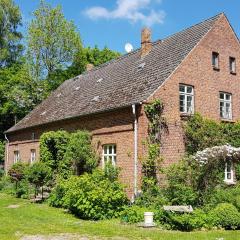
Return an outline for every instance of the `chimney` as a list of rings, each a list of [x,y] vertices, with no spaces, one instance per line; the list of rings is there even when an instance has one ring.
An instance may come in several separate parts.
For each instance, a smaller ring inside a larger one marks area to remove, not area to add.
[[[94,67],[94,65],[90,63],[89,62],[86,66],[86,71],[89,71],[93,69]]]
[[[141,37],[141,57],[143,57],[147,55],[151,50],[152,46],[151,37],[151,30],[148,28],[144,28],[143,30],[142,28]]]

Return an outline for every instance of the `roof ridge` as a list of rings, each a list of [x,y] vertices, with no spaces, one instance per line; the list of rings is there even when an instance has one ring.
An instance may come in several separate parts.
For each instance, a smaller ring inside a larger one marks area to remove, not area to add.
[[[107,62],[94,67],[94,68],[88,71],[85,71],[79,75],[71,79],[68,80],[71,80],[77,78],[83,75],[85,75],[91,72],[93,72],[97,70],[114,62],[117,62],[129,56],[138,52],[141,48],[142,47],[139,47],[129,53],[126,53],[120,56],[115,59],[113,59]],[[188,30],[194,27],[204,23],[208,21],[213,20],[215,17],[217,21],[217,19],[222,15],[225,15],[224,12],[221,12],[211,17],[201,21],[189,27],[182,29],[182,30],[172,34],[162,39],[158,39],[152,42],[152,45],[155,45],[160,43],[163,41],[167,40],[167,39],[172,37],[178,34]]]

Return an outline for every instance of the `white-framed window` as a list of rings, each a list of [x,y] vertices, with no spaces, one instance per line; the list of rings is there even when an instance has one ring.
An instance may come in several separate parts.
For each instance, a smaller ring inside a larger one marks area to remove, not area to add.
[[[35,149],[31,149],[30,152],[31,153],[30,158],[30,163],[34,163],[36,160],[36,150]]]
[[[214,69],[219,69],[219,53],[215,52],[212,52],[212,65]]]
[[[116,166],[116,145],[114,144],[106,144],[108,145],[103,145],[103,157],[102,155],[103,163],[102,162],[103,166],[104,167],[107,163],[111,163],[114,166]]]
[[[233,57],[229,57],[229,65],[230,73],[236,73],[236,59]]]
[[[16,163],[20,161],[20,152],[17,150],[15,150],[14,153],[14,163]]]
[[[232,95],[229,93],[220,92],[220,117],[223,119],[230,119],[231,121],[232,117]]]
[[[234,178],[233,165],[232,161],[226,161],[225,166],[225,176],[224,181],[227,183],[232,183],[234,182]]]
[[[194,113],[194,90],[192,86],[180,84],[179,87],[179,101],[180,111],[181,113],[192,114]]]

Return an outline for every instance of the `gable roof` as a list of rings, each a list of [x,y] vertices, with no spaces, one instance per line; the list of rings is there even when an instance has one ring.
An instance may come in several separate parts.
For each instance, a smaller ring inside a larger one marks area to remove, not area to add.
[[[177,33],[162,40],[157,41],[152,44],[152,49],[149,54],[142,58],[140,48],[134,51],[93,69],[65,82],[46,99],[24,118],[6,132],[12,132],[22,129],[57,121],[106,111],[129,106],[144,101],[159,88],[162,84],[181,63],[183,60],[213,26],[222,14],[218,15],[206,20],[187,29]]]

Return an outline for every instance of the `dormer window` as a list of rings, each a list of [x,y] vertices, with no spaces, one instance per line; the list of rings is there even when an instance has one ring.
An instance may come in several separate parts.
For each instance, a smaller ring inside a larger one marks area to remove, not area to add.
[[[236,74],[236,59],[234,57],[230,57],[229,59],[229,63],[230,73],[232,74]]]
[[[212,63],[213,69],[218,70],[219,70],[219,53],[215,52],[213,52],[212,55]]]

